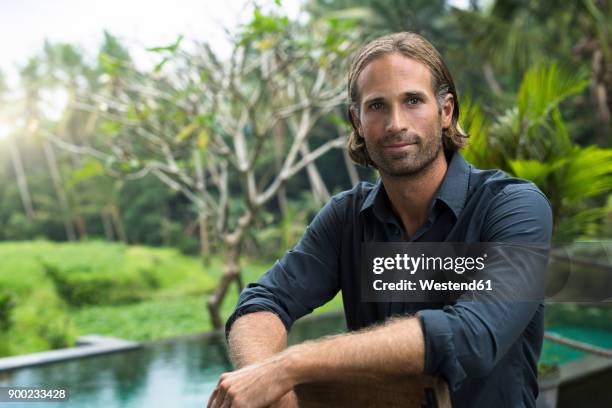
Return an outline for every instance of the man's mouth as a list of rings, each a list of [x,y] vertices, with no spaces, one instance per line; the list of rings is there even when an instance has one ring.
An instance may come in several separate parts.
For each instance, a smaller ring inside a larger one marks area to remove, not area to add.
[[[395,142],[397,143],[387,144],[382,146],[384,150],[393,151],[400,151],[412,149],[419,143],[417,142]]]
[[[401,142],[397,143],[389,144],[382,146],[385,147],[390,148],[394,148],[403,147],[404,146],[417,144],[417,142]]]

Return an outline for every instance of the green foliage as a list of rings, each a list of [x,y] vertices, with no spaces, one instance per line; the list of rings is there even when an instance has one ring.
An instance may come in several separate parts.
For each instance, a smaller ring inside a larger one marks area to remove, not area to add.
[[[520,2],[516,2],[510,7],[503,7],[509,3],[499,1],[494,3],[490,11],[484,13],[453,8],[453,13],[459,24],[473,44],[474,48],[497,67],[506,70],[510,68],[520,72],[539,60],[543,46],[543,41],[549,38],[538,35],[542,29],[535,21],[539,20],[525,7],[521,7]]]
[[[44,52],[46,63],[43,68],[46,68],[47,74],[50,78],[56,81],[73,81],[75,76],[83,65],[83,60],[81,52],[74,45],[65,43],[59,43],[55,44],[45,41],[44,48]]]
[[[151,52],[158,53],[164,55],[161,61],[154,67],[153,72],[158,74],[162,70],[163,66],[171,60],[174,54],[178,51],[180,44],[183,39],[183,35],[180,35],[175,42],[166,46],[154,47],[146,49]]]
[[[140,180],[123,184],[118,190],[117,195],[118,205],[124,209],[122,216],[125,223],[129,228],[127,231],[129,242],[150,245],[158,245],[171,246],[187,253],[193,254],[188,250],[193,247],[193,241],[198,239],[191,235],[184,232],[185,226],[191,219],[192,213],[189,207],[181,201],[177,194],[169,190],[155,177],[149,176]]]
[[[190,123],[182,128],[175,137],[175,141],[178,145],[179,144],[183,142],[194,134],[194,130],[196,129],[197,125],[196,123]]]
[[[325,17],[357,20],[364,31],[364,37],[369,38],[394,32],[407,31],[418,32],[436,43],[443,43],[442,39],[446,37],[444,31],[452,32],[450,21],[444,19],[448,17],[448,10],[444,0],[437,0],[431,1],[419,0],[411,2],[409,7],[400,0],[339,0],[335,1],[319,0],[309,1],[306,7],[310,14],[317,18]]]
[[[110,120],[104,120],[100,125],[100,130],[104,132],[110,136],[110,137],[114,136],[122,130],[123,126],[120,122],[118,122]]]
[[[72,188],[78,184],[96,177],[104,176],[105,174],[103,165],[99,161],[93,160],[88,160],[83,163],[81,167],[72,172],[70,179],[67,183],[67,187],[68,189]]]
[[[303,233],[307,225],[306,220],[308,215],[308,211],[293,203],[288,205],[285,213],[278,224],[271,222],[271,213],[267,220],[271,225],[266,228],[257,230],[256,237],[262,253],[269,254],[270,257],[282,257],[286,251],[292,248],[296,244]]]
[[[519,88],[517,97],[519,136],[523,138],[518,143],[528,144],[534,141],[534,132],[540,132],[544,130],[549,130],[550,140],[544,148],[550,150],[561,153],[568,148],[570,142],[560,113],[558,109],[560,103],[570,97],[581,93],[590,83],[585,74],[580,72],[571,72],[567,69],[561,69],[555,62],[548,65],[542,65],[529,69],[525,74]]]
[[[100,52],[99,57],[99,63],[102,68],[107,75],[113,76],[117,73],[122,64],[121,61],[109,55],[104,52]]]
[[[264,14],[260,8],[255,6],[251,21],[242,27],[242,31],[239,35],[240,43],[244,45],[255,42],[257,48],[262,49],[271,48],[275,43],[274,35],[282,34],[289,26],[289,20],[287,16],[271,14]]]
[[[487,119],[478,102],[473,101],[470,96],[462,99],[462,108],[459,123],[461,127],[467,134],[469,138],[469,143],[467,148],[462,152],[464,156],[469,162],[480,165],[486,165],[499,162],[498,152],[494,149],[489,148],[489,124]]]
[[[75,244],[55,244],[44,241],[18,243],[0,243],[0,257],[4,260],[0,267],[0,322],[10,322],[7,330],[3,327],[0,333],[0,356],[28,353],[73,345],[77,336],[95,333],[141,341],[154,340],[209,330],[211,326],[205,304],[205,294],[213,290],[216,280],[222,273],[222,260],[215,256],[206,270],[198,259],[181,256],[173,249],[161,249],[96,242]],[[52,264],[65,274],[73,273],[76,265],[97,265],[86,272],[75,272],[105,277],[112,273],[117,274],[117,281],[124,279],[120,276],[131,273],[144,265],[154,268],[150,272],[157,280],[156,284],[151,286],[144,300],[135,303],[121,304],[109,301],[118,294],[109,292],[99,305],[81,304],[77,307],[71,306],[63,299],[54,282],[45,270],[45,264]],[[269,263],[253,260],[244,262],[244,279],[246,283],[256,281],[269,267]],[[233,286],[221,309],[223,318],[229,317],[239,296]],[[317,312],[336,310],[341,307],[341,300],[338,296],[333,302]]]
[[[14,303],[13,296],[10,292],[4,289],[0,293],[0,331],[7,331],[10,327],[12,323],[11,313],[15,305]]]
[[[130,287],[142,300],[153,301],[166,298],[198,296],[203,300],[203,294],[212,290],[215,282],[214,274],[206,274],[198,260],[179,255],[175,250],[150,248],[98,242],[74,244],[55,244],[44,241],[35,241],[20,243],[0,243],[0,257],[4,260],[0,267],[0,285],[3,289],[0,309],[3,324],[10,324],[0,348],[6,354],[15,354],[46,350],[73,344],[76,336],[91,333],[82,331],[72,316],[80,310],[87,310],[85,306],[95,303],[118,309],[122,301],[135,300],[127,291]],[[56,277],[52,277],[48,272],[49,265],[54,265]],[[58,286],[57,278],[64,280]]]
[[[164,46],[147,48],[147,50],[156,53],[165,53],[163,52],[175,53],[179,48],[180,44],[184,38],[183,35],[180,35],[175,42],[167,46]]]
[[[594,205],[591,201],[610,191],[612,187],[612,149],[605,149],[595,146],[581,147],[573,142],[561,113],[561,103],[582,92],[589,83],[581,72],[571,72],[553,63],[530,68],[525,74],[519,88],[515,106],[508,109],[489,126],[480,108],[469,104],[461,121],[471,135],[470,145],[464,155],[478,166],[486,168],[500,168],[515,176],[533,181],[547,196],[552,203],[555,228],[555,239],[563,241],[572,240],[594,229],[592,224],[604,215],[608,209]]]
[[[162,238],[163,236],[164,245],[170,246],[178,249],[182,254],[197,256],[200,251],[200,244],[198,239],[192,236],[185,234],[183,225],[181,223],[162,220],[161,230]]]
[[[201,296],[183,296],[175,298],[166,298],[152,299],[133,304],[120,306],[112,305],[99,306],[77,309],[74,314],[74,322],[82,333],[94,333],[138,341],[147,341],[188,334],[205,330],[209,325],[208,315],[205,308],[205,298]]]
[[[71,306],[81,306],[91,304],[117,304],[134,302],[146,298],[149,291],[158,287],[158,282],[150,267],[126,271],[121,270],[115,271],[100,271],[97,264],[74,265],[66,267],[50,264],[44,264],[45,270],[54,283],[60,297]]]

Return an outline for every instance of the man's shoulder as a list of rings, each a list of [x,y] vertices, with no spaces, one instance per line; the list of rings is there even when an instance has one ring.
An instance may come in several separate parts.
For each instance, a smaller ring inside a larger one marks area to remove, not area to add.
[[[481,169],[471,166],[471,170],[470,183],[468,196],[479,196],[484,195],[488,198],[501,197],[512,195],[529,196],[533,194],[537,194],[546,199],[546,195],[542,192],[536,184],[529,180],[512,176],[499,169]]]
[[[354,185],[351,189],[345,190],[332,196],[331,201],[335,206],[345,206],[353,204],[359,206],[363,203],[370,193],[376,188],[376,185],[377,184],[365,181],[361,181]]]
[[[469,214],[476,215],[483,220],[482,227],[479,238],[484,241],[494,241],[508,239],[530,240],[532,242],[549,242],[552,229],[552,208],[548,199],[535,183],[525,179],[514,177],[498,169],[488,170],[483,170],[472,168],[470,179],[470,190],[467,201],[470,202],[472,210]]]

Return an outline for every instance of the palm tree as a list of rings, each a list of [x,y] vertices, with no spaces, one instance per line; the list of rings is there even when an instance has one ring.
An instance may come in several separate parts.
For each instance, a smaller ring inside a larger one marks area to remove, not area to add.
[[[588,130],[593,135],[598,135],[599,145],[609,145],[610,122],[612,109],[612,32],[609,28],[612,21],[612,7],[607,0],[536,1],[530,0],[497,0],[485,11],[453,9],[454,14],[472,49],[482,62],[483,75],[493,93],[499,97],[505,96],[505,90],[511,90],[529,67],[547,62],[552,59],[561,61],[565,64],[589,69],[591,78],[591,98],[599,123]],[[590,115],[594,108],[584,106],[580,115]]]
[[[25,131],[32,135],[39,131],[42,114],[39,109],[40,93],[43,83],[43,76],[41,72],[41,61],[34,56],[21,71],[21,80],[26,90],[25,107]],[[76,239],[69,202],[61,177],[61,172],[53,148],[47,140],[43,140],[43,150],[58,201],[63,221],[67,239],[71,241]]]
[[[5,123],[0,123],[0,140],[4,139],[9,151],[13,168],[15,174],[20,195],[23,207],[27,217],[31,222],[35,217],[35,212],[32,203],[30,191],[27,182],[27,178],[18,144],[13,139],[14,136],[11,129]],[[2,71],[0,71],[0,106],[7,106],[9,89]],[[1,119],[8,122],[7,112],[3,111]]]

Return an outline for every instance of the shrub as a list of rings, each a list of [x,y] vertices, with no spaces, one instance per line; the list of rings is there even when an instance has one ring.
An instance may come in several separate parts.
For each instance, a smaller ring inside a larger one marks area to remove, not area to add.
[[[77,265],[61,266],[50,263],[43,263],[44,268],[48,275],[54,283],[58,294],[70,305],[76,307],[86,305],[115,304],[131,303],[145,299],[149,296],[150,290],[158,287],[158,281],[153,272],[147,269],[141,269],[134,271],[102,271],[90,265]]]
[[[11,315],[12,310],[15,305],[14,300],[14,296],[9,291],[3,290],[5,291],[0,292],[0,331],[4,332],[8,331],[10,327],[12,322]]]

